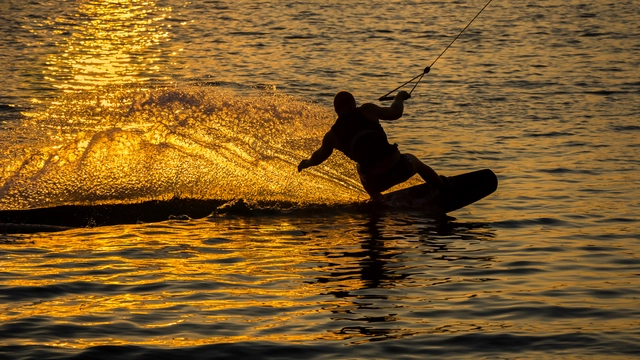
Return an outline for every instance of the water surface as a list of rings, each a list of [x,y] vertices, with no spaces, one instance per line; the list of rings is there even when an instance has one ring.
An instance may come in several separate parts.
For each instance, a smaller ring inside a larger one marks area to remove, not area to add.
[[[5,81],[0,96],[0,211],[74,204],[119,204],[184,197],[300,203],[300,209],[259,208],[240,214],[215,214],[202,219],[179,218],[159,223],[90,227],[51,233],[0,236],[0,355],[7,358],[135,358],[139,357],[332,358],[635,358],[640,352],[639,273],[640,148],[639,9],[633,1],[586,3],[575,1],[493,1],[416,88],[401,120],[384,125],[389,137],[445,175],[490,168],[500,177],[499,191],[482,201],[450,214],[457,219],[441,223],[418,211],[361,211],[345,205],[366,200],[351,163],[339,155],[315,169],[298,174],[295,165],[311,153],[333,121],[331,99],[338,90],[351,90],[360,102],[371,101],[423,71],[486,2],[406,2],[174,1],[8,1],[0,15],[0,74]]]

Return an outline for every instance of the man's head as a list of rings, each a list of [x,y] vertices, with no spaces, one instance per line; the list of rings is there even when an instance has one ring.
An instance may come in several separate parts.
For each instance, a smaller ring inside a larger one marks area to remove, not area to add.
[[[355,99],[351,93],[345,91],[341,91],[336,94],[334,98],[334,108],[336,112],[339,116],[355,108],[356,108],[356,103]]]

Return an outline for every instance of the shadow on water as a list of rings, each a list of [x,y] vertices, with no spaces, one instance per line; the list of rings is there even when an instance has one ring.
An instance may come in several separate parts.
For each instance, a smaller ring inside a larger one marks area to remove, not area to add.
[[[0,234],[25,233],[62,231],[74,228],[159,222],[169,220],[179,220],[198,219],[210,216],[239,216],[250,217],[279,214],[286,215],[295,211],[298,216],[310,215],[318,212],[327,214],[337,211],[341,212],[366,213],[378,211],[373,204],[365,202],[337,205],[318,205],[302,206],[294,203],[272,202],[259,202],[249,203],[241,199],[236,201],[185,199],[176,199],[162,201],[151,201],[135,204],[120,204],[85,206],[75,205],[69,205],[47,208],[24,210],[10,210],[0,211]],[[437,214],[430,214],[432,218],[441,217]]]

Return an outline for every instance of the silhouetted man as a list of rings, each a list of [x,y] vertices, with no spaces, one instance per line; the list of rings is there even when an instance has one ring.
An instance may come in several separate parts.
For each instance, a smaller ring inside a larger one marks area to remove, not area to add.
[[[334,101],[334,107],[338,117],[331,129],[324,136],[321,147],[315,151],[309,159],[302,160],[298,166],[299,172],[306,168],[318,165],[328,159],[334,149],[338,149],[349,158],[357,163],[357,168],[363,187],[373,200],[381,199],[381,192],[405,181],[417,173],[421,176],[424,181],[439,190],[445,189],[450,186],[447,178],[438,174],[412,154],[401,154],[397,145],[389,143],[385,132],[381,125],[380,120],[392,121],[398,119],[402,116],[404,107],[403,102],[411,96],[405,91],[400,91],[394,100],[390,107],[383,107],[370,103],[366,103],[358,107],[352,93],[343,91],[336,94]]]

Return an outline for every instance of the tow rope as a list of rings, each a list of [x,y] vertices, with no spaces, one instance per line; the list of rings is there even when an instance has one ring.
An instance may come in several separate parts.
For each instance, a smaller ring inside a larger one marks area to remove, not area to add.
[[[485,9],[493,0],[489,0],[485,5],[473,18],[460,32],[449,44],[437,57],[431,64],[424,69],[422,73],[418,75],[394,89],[379,98],[379,102],[380,101],[394,100],[395,96],[390,96],[390,94],[396,91],[417,79],[418,79],[409,93],[410,96],[413,91],[417,86],[425,75],[428,74],[433,66],[438,60],[452,45],[472,23]]]

